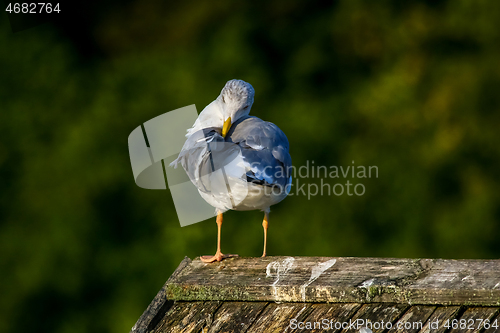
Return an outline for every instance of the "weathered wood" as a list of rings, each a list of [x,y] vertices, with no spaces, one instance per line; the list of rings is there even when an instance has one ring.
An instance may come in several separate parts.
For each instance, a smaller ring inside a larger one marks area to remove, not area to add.
[[[210,302],[176,302],[170,310],[165,315],[159,324],[152,332],[157,333],[174,333],[181,332],[185,333],[192,332],[199,332],[206,328],[210,327],[212,325],[214,314],[221,304],[220,302],[214,301]]]
[[[332,304],[315,304],[311,305],[312,311],[309,316],[306,317],[302,325],[303,329],[298,328],[295,332],[323,332],[327,329],[330,333],[336,333],[342,330],[342,323],[348,323],[350,318],[361,308],[361,304],[353,303],[334,303]]]
[[[361,325],[361,327],[356,326],[356,328],[349,327],[343,330],[342,333],[358,333],[360,328],[362,327],[366,327],[370,329],[375,333],[380,333],[387,330],[387,323],[390,322],[392,326],[396,320],[404,313],[409,306],[405,304],[389,304],[380,303],[376,304],[366,304],[362,306],[360,310],[358,310],[352,318],[351,321]]]
[[[263,311],[258,318],[249,328],[246,332],[249,333],[274,332],[291,332],[290,327],[289,327],[291,320],[303,321],[306,316],[312,311],[311,303],[287,303],[282,304],[270,303]]]
[[[429,297],[434,297],[440,301],[434,304],[443,304],[496,306],[500,305],[500,260],[454,260],[432,259],[422,259],[419,263],[425,268],[425,272],[408,287],[417,290],[430,290],[434,296],[430,296],[430,292],[416,294],[414,298],[415,303],[425,304]]]
[[[449,329],[444,327],[446,320],[451,320],[455,318],[459,313],[461,306],[445,306],[443,307],[437,307],[436,309],[429,318],[420,332],[421,333],[442,333]]]
[[[191,258],[185,257],[178,267],[154,298],[147,308],[132,328],[130,332],[133,333],[143,333],[151,331],[163,317],[164,314],[170,309],[173,304],[173,301],[167,301],[166,292],[166,288],[170,281],[171,281],[186,267],[191,263]]]
[[[264,302],[225,302],[217,311],[213,322],[207,331],[209,333],[226,332],[224,333],[239,332],[246,332],[249,326],[255,321],[257,317],[268,303]]]
[[[485,333],[500,333],[500,312],[498,315],[490,320],[490,327],[485,329],[484,332]]]
[[[436,309],[436,306],[427,306],[417,305],[411,307],[395,324],[389,331],[389,333],[415,333],[421,330],[428,319]]]
[[[262,302],[187,302],[181,301],[175,303],[156,328],[150,332],[156,333],[173,332],[201,332],[205,333],[226,332],[320,332],[327,331],[335,333],[358,333],[361,327],[367,327],[376,333],[384,331],[390,323],[392,327],[388,332],[422,333],[426,332],[441,333],[447,331],[451,333],[478,332],[499,333],[499,328],[493,326],[485,330],[484,324],[480,325],[476,319],[487,320],[492,326],[500,309],[496,307],[479,307],[463,308],[456,306],[409,306],[402,304],[379,303],[375,304],[338,303],[330,304],[296,303],[286,303],[281,304]],[[471,319],[475,325],[466,329],[450,329],[445,326],[453,325],[454,318],[460,326],[460,320],[465,320],[466,325],[471,325]],[[412,327],[398,327],[398,323],[412,323]],[[426,323],[420,331],[415,323]],[[358,320],[363,321],[358,324]]]
[[[458,327],[453,329],[453,322],[449,322],[452,327],[452,329],[448,332],[453,333],[471,333],[483,331],[485,320],[490,321],[498,312],[498,308],[488,307],[472,307],[465,310],[463,314],[457,320],[456,324]]]
[[[270,301],[291,302],[335,302],[376,303],[380,302],[428,305],[465,305],[496,306],[500,305],[500,260],[463,260],[417,259],[353,258],[304,257],[267,257],[265,258],[230,258],[219,263],[205,264],[198,259],[194,260],[175,277],[167,283],[166,294],[169,299],[176,300]]]

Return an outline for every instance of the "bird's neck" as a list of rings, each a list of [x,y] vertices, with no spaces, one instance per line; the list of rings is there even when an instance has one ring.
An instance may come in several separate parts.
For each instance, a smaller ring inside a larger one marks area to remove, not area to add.
[[[192,128],[188,129],[186,136],[187,137],[191,136],[194,133],[205,128],[210,128],[210,127],[222,129],[224,122],[223,109],[222,102],[217,99],[205,107],[199,115]]]

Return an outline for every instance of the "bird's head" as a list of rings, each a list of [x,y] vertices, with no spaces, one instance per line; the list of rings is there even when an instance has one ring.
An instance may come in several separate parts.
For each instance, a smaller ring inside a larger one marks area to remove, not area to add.
[[[224,125],[223,124],[222,136],[225,137],[229,130],[232,124],[242,117],[247,116],[250,112],[254,99],[255,92],[252,85],[242,80],[233,79],[227,82],[223,88],[218,98],[222,105]]]

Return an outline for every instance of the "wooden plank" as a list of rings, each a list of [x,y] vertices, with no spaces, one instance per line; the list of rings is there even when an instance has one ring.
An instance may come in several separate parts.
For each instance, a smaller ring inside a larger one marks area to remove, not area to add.
[[[294,331],[290,327],[291,320],[302,321],[307,317],[312,310],[312,304],[308,303],[284,303],[280,304],[274,303],[270,303],[263,311],[255,322],[251,325],[247,331],[249,333],[274,332],[290,332]]]
[[[333,304],[316,304],[312,305],[312,312],[306,317],[302,323],[293,323],[292,329],[297,325],[297,329],[292,332],[323,332],[326,330],[332,333],[337,333],[341,331],[343,323],[348,323],[350,318],[361,308],[361,304],[353,303],[335,303]]]
[[[163,317],[166,312],[170,309],[173,304],[173,301],[168,301],[166,297],[166,287],[168,283],[172,280],[186,267],[191,263],[191,259],[185,257],[178,267],[164,285],[132,328],[130,333],[145,333],[151,331],[158,323]]]
[[[455,318],[459,314],[461,306],[444,306],[442,307],[437,307],[436,309],[428,319],[425,324],[420,333],[444,333],[448,328],[444,327],[446,320],[451,320]]]
[[[492,318],[488,324],[490,326],[483,331],[485,333],[500,333],[500,315],[499,313],[496,317]]]
[[[418,305],[416,306],[412,306],[394,325],[389,331],[389,333],[415,333],[421,330],[428,319],[436,309],[436,306],[424,306]]]
[[[433,304],[454,305],[461,305],[496,306],[500,305],[500,260],[455,260],[433,259],[422,259],[420,262],[423,267],[428,269],[408,287],[417,291],[423,290],[431,291],[431,294],[419,292],[411,299],[417,304],[425,304],[429,296],[438,301]]]
[[[449,323],[451,327],[450,333],[473,333],[482,331],[484,327],[485,320],[490,321],[498,312],[499,308],[489,307],[471,307],[466,310],[454,323],[452,319]],[[455,324],[457,327],[453,328]]]
[[[366,327],[370,329],[375,333],[380,333],[386,331],[388,327],[392,327],[394,323],[410,306],[403,304],[388,304],[380,303],[374,304],[365,304],[357,311],[351,319],[350,322],[355,324],[357,326],[352,325],[342,330],[342,333],[358,333],[362,327]]]
[[[207,331],[209,333],[226,332],[224,333],[239,332],[245,332],[254,321],[268,303],[264,302],[225,302],[217,311],[213,322]]]
[[[172,307],[165,315],[161,321],[153,331],[155,333],[178,333],[199,332],[212,324],[215,312],[221,304],[221,302],[211,301],[209,302],[176,302]]]
[[[500,306],[500,293],[499,282],[500,260],[464,260],[365,258],[293,257],[267,257],[265,258],[230,258],[219,263],[205,264],[198,259],[194,260],[167,284],[166,294],[169,299],[176,300],[270,301],[287,302],[375,303],[379,302],[427,305],[465,305]]]

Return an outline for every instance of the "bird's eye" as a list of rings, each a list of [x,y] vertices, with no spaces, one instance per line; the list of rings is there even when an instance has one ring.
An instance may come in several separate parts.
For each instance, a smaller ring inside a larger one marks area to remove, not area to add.
[[[248,107],[248,105],[243,108],[243,109],[247,109]]]

